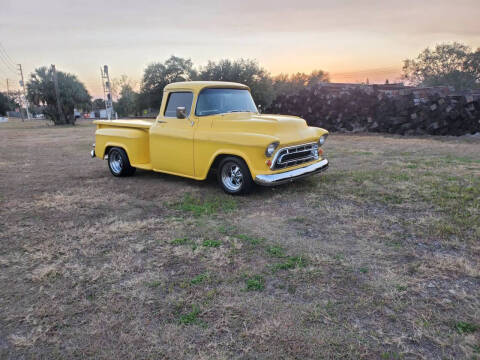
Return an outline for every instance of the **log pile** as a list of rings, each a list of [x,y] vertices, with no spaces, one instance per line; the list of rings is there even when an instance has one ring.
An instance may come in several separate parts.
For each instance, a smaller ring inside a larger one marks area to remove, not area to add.
[[[430,94],[423,98],[416,98],[413,92],[401,95],[390,95],[377,91],[356,89],[348,91],[333,92],[321,87],[308,87],[296,93],[278,96],[265,113],[295,115],[306,119],[309,125],[322,127],[333,132],[379,132],[406,135],[453,135],[458,136],[480,132],[480,95],[448,95]]]

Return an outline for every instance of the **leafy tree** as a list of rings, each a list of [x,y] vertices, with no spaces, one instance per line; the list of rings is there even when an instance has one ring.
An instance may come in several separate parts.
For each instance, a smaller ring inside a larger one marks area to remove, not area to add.
[[[105,109],[106,103],[105,105],[105,100],[101,98],[97,98],[92,101],[92,110]]]
[[[480,80],[480,49],[474,52],[468,46],[456,42],[452,44],[439,44],[432,50],[428,47],[420,53],[416,59],[408,59],[404,61],[403,70],[403,77],[415,85],[432,86],[444,85],[453,86],[456,90],[471,89],[479,86]]]
[[[118,112],[119,116],[130,116],[135,115],[139,112],[138,103],[138,94],[133,89],[131,85],[125,84],[122,88],[120,92],[120,98],[116,104],[115,109]]]
[[[42,67],[35,69],[27,85],[27,95],[29,100],[36,105],[43,105],[43,113],[57,125],[71,124],[75,124],[74,108],[82,109],[89,106],[91,97],[83,84],[79,81],[75,75],[58,71],[57,72],[60,102],[65,119],[63,120],[58,110],[57,101],[53,80],[53,74],[51,69],[46,67]]]
[[[0,92],[0,115],[6,115],[6,112],[14,110],[18,105],[14,99]]]
[[[272,81],[269,74],[265,69],[260,67],[256,61],[247,59],[230,60],[225,59],[217,62],[209,61],[207,65],[199,70],[197,77],[198,80],[213,81],[225,81],[238,82],[249,86],[256,104],[265,109],[273,100],[273,94]]]
[[[195,75],[195,71],[191,60],[178,57],[172,55],[168,60],[163,63],[158,62],[148,65],[144,72],[141,85],[141,97],[140,102],[142,105],[150,108],[159,109],[162,99],[164,87],[170,83],[175,82],[191,80]]]
[[[114,99],[118,99],[121,95],[121,91],[124,87],[125,85],[129,85],[132,89],[136,87],[138,83],[134,80],[129,78],[127,75],[124,74],[117,78],[112,79],[111,84],[111,90],[112,96]]]
[[[320,82],[328,82],[330,81],[328,73],[321,70],[313,70],[310,74],[302,73],[298,73],[290,75],[286,74],[281,74],[273,78],[273,84],[275,96],[286,95],[300,91],[306,87],[314,85]]]

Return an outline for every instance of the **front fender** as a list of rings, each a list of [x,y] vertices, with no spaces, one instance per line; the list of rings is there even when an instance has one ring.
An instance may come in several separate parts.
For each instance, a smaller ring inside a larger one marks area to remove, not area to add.
[[[265,150],[268,145],[273,142],[278,141],[276,137],[262,134],[240,133],[229,133],[205,134],[205,137],[197,136],[195,140],[194,152],[195,156],[195,177],[201,179],[205,179],[212,165],[217,157],[223,155],[231,155],[240,157],[245,161],[253,178],[254,178],[258,171],[267,169],[266,163]]]

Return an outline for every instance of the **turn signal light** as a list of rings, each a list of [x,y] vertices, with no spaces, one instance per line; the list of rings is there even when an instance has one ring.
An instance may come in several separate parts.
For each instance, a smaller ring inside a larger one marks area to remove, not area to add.
[[[271,160],[267,160],[266,163],[266,165],[270,167],[272,163]]]
[[[319,148],[318,151],[319,156],[323,155],[323,149]]]

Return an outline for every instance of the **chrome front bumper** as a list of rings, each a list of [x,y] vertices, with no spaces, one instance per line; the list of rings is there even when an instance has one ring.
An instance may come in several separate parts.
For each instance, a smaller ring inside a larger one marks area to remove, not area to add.
[[[273,174],[257,175],[254,180],[257,184],[265,186],[272,186],[289,182],[294,181],[294,180],[319,173],[327,169],[329,164],[329,162],[326,158],[321,161],[301,168],[280,173]]]

